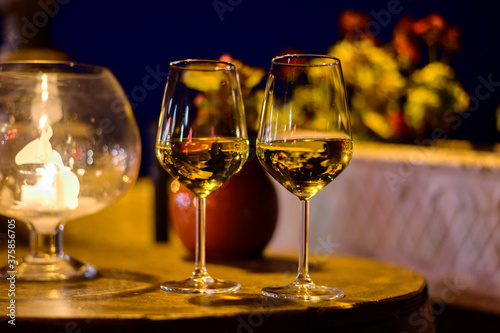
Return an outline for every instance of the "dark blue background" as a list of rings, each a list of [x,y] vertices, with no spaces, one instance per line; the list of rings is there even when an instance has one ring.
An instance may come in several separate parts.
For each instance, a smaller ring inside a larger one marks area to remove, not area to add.
[[[216,59],[225,51],[251,65],[268,68],[272,57],[290,46],[305,53],[323,53],[340,38],[337,28],[339,13],[347,7],[366,12],[383,10],[387,8],[389,1],[376,1],[262,0],[219,0],[224,3],[233,3],[232,10],[224,12],[222,21],[214,6],[214,1],[128,1],[69,0],[67,4],[61,5],[59,13],[54,17],[52,38],[57,47],[67,52],[77,61],[99,64],[109,67],[114,73],[135,105],[134,110],[145,139],[147,126],[155,121],[159,115],[165,79],[155,88],[147,91],[147,96],[132,94],[135,87],[143,86],[143,80],[148,73],[147,67],[167,72],[169,61],[188,58]],[[471,1],[401,0],[402,12],[392,16],[389,25],[382,27],[379,37],[382,42],[388,42],[397,19],[406,14],[419,19],[433,12],[442,15],[449,25],[458,26],[462,31],[463,51],[454,56],[451,64],[456,70],[456,75],[470,95],[474,95],[476,87],[480,84],[478,76],[486,78],[491,75],[494,82],[500,82],[499,49],[500,15],[493,1],[479,0]],[[480,143],[491,143],[499,141],[500,136],[495,129],[495,110],[500,101],[500,86],[489,97],[481,103],[478,110],[473,112],[453,134],[453,138],[466,139]]]

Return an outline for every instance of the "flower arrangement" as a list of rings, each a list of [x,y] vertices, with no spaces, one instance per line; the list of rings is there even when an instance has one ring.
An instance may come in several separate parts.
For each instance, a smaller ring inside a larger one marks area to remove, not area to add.
[[[367,14],[347,9],[339,17],[339,31],[345,37],[329,48],[328,53],[341,59],[344,73],[345,82],[349,92],[352,123],[354,134],[360,138],[377,139],[387,141],[404,141],[427,136],[431,130],[438,128],[446,133],[450,130],[449,113],[460,113],[465,111],[469,104],[469,97],[456,79],[453,68],[449,66],[450,57],[461,49],[459,29],[448,25],[440,15],[432,14],[417,21],[405,15],[396,23],[390,44],[381,45],[376,36],[366,33],[358,33],[372,21]],[[418,68],[424,48],[427,50],[429,62]]]
[[[261,105],[263,100],[264,90],[256,87],[263,79],[266,73],[264,69],[248,65],[239,60],[234,58],[229,54],[223,54],[218,60],[232,63],[236,66],[238,73],[241,89],[242,98],[244,103],[247,127],[251,131],[256,132],[257,130]],[[224,110],[220,110],[218,105],[210,104],[210,100],[205,97],[214,93],[219,89],[221,82],[224,78],[222,72],[217,75],[208,75],[202,71],[197,71],[189,72],[183,74],[183,83],[190,88],[199,91],[194,100],[194,105],[196,109],[195,123],[206,123],[207,119],[220,117],[224,117]]]
[[[327,53],[341,59],[344,78],[348,93],[353,133],[359,139],[399,142],[410,142],[415,139],[428,137],[433,130],[439,129],[442,134],[450,132],[452,123],[447,119],[453,119],[453,115],[464,112],[469,107],[469,96],[462,87],[449,63],[452,56],[461,50],[459,28],[448,25],[439,14],[432,14],[418,20],[405,16],[398,20],[393,31],[391,41],[386,44],[381,44],[377,37],[369,33],[360,33],[372,20],[368,14],[346,9],[339,17],[339,31],[343,37],[329,48]],[[264,69],[248,65],[228,54],[224,54],[219,59],[234,63],[238,69],[249,130],[256,131],[264,92],[259,86],[266,74]],[[297,105],[301,105],[305,113],[311,108],[317,108],[308,96],[307,92],[298,91],[295,96]],[[422,58],[428,58],[428,63],[421,65]],[[293,53],[301,53],[294,49]]]
[[[264,97],[264,89],[257,87],[263,80],[266,74],[265,70],[261,68],[248,65],[239,60],[234,58],[229,54],[224,54],[218,59],[220,60],[234,63],[238,72],[242,94],[242,98],[244,103],[247,126],[250,132],[255,132],[258,130],[260,110],[262,106],[262,102]]]

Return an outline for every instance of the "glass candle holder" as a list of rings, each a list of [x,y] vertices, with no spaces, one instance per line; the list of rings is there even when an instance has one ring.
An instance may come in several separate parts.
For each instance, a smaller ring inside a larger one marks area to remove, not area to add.
[[[95,277],[96,269],[92,266],[72,258],[62,251],[62,233],[65,223],[70,220],[95,213],[111,204],[124,195],[137,179],[140,164],[141,146],[139,131],[129,103],[119,83],[110,71],[104,67],[70,62],[10,62],[0,64],[0,178],[0,214],[26,222],[30,231],[30,253],[23,259],[9,262],[0,272],[4,276],[16,271],[17,279],[40,281]]]

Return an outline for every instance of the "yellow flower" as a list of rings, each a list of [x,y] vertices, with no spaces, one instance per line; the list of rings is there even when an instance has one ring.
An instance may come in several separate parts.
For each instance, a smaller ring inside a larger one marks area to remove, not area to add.
[[[432,126],[438,126],[442,121],[442,115],[447,110],[452,110],[455,112],[462,112],[466,110],[469,104],[469,96],[455,79],[455,74],[453,69],[446,64],[439,62],[433,62],[414,72],[410,77],[411,85],[408,92],[407,99],[404,107],[405,113],[405,118],[410,125],[418,130],[422,130],[426,122],[430,121]]]
[[[454,70],[449,66],[443,63],[439,62],[433,62],[428,64],[420,70],[418,70],[412,74],[411,78],[414,83],[419,84],[424,84],[436,88],[444,88],[446,84],[449,80],[454,80],[455,76]]]
[[[397,62],[389,52],[383,48],[375,46],[371,41],[365,40],[354,42],[343,40],[331,47],[328,53],[340,59],[345,80],[347,84],[366,93],[375,94],[381,99],[394,98],[399,97],[405,85],[405,81],[399,70]]]
[[[405,116],[405,120],[411,127],[421,131],[425,126],[425,122],[428,109],[439,107],[441,102],[439,96],[435,92],[424,87],[419,87],[414,89],[410,90],[407,96],[407,101],[404,107]]]
[[[371,130],[381,137],[385,139],[389,139],[394,134],[392,129],[388,123],[385,117],[380,114],[376,112],[370,111],[366,111],[362,116],[363,122],[369,126]]]
[[[407,100],[408,104],[420,104],[425,105],[430,108],[435,108],[441,106],[441,101],[438,95],[432,90],[425,87],[419,87],[410,90],[407,96]]]
[[[219,89],[222,81],[224,78],[222,72],[214,72],[208,73],[201,71],[186,71],[183,75],[182,79],[184,84],[188,87],[196,90],[205,92],[210,91],[215,91]]]

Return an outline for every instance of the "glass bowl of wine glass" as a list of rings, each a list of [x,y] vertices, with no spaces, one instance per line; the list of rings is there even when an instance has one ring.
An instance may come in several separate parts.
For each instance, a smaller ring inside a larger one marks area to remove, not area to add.
[[[348,165],[352,156],[353,146],[349,115],[346,99],[346,93],[339,59],[325,55],[301,54],[280,56],[273,59],[267,82],[257,138],[257,157],[268,173],[280,184],[299,199],[302,210],[298,267],[298,273],[295,280],[288,285],[267,287],[262,290],[262,295],[273,298],[306,301],[330,300],[345,297],[342,289],[315,284],[309,274],[308,259],[308,239],[310,199],[332,182]]]
[[[159,162],[166,171],[194,194],[196,199],[196,234],[195,267],[190,277],[184,280],[164,282],[161,286],[162,290],[181,293],[203,293],[207,294],[231,292],[239,290],[241,286],[236,282],[213,278],[208,272],[205,258],[206,198],[241,170],[248,157],[249,145],[239,79],[235,65],[227,62],[201,59],[188,59],[170,63],[170,68],[164,95],[157,133],[156,154]]]

